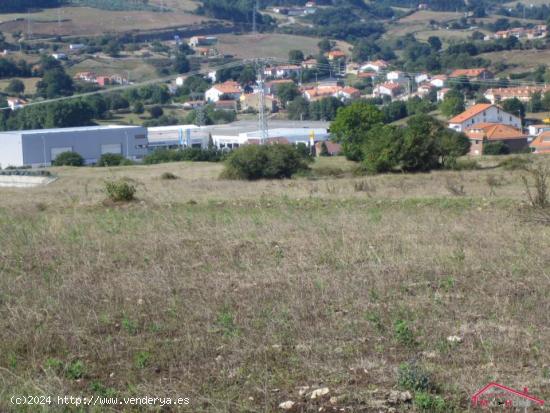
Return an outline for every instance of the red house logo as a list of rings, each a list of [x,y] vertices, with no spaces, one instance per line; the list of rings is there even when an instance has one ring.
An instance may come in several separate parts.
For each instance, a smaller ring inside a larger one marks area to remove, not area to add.
[[[524,409],[535,406],[544,406],[544,401],[535,397],[528,393],[528,389],[526,387],[522,392],[494,382],[491,382],[474,394],[471,399],[473,407],[484,408],[506,408],[513,409],[520,408]]]

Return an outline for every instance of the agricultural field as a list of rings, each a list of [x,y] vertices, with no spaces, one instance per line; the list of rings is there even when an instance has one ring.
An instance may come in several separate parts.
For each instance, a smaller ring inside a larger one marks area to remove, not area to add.
[[[368,177],[352,175],[356,165],[336,157],[315,162],[313,177],[278,181],[220,181],[221,164],[182,163],[111,168],[51,168],[59,179],[46,187],[0,190],[0,411],[11,411],[7,395],[18,394],[190,397],[189,412],[273,412],[281,402],[293,401],[296,411],[412,411],[410,396],[403,392],[412,382],[426,384],[430,394],[414,389],[413,399],[436,400],[441,412],[466,411],[471,395],[490,381],[502,382],[545,399],[550,399],[550,329],[550,309],[548,301],[550,226],[530,219],[522,177],[526,172],[495,167],[503,159],[482,158],[485,169],[473,171],[441,171],[425,174],[391,174]],[[137,187],[137,200],[123,205],[105,201],[105,181],[123,178]],[[550,157],[538,157],[534,163],[550,166]],[[160,179],[168,171],[179,179]]]
[[[61,35],[65,36],[78,35],[99,35],[107,33],[118,33],[136,30],[142,30],[159,29],[196,24],[206,21],[213,20],[208,18],[191,14],[187,11],[181,10],[167,12],[135,11],[114,11],[83,7],[64,7],[53,9],[46,9],[30,14],[33,34],[38,37],[43,36]],[[0,31],[7,33],[19,31],[26,33],[28,28],[27,14],[0,14]]]
[[[483,58],[489,59],[492,63],[503,62],[511,66],[508,70],[504,72],[505,74],[523,72],[535,69],[541,65],[547,65],[550,60],[550,50],[536,50],[516,50],[496,52],[482,54],[478,55]]]
[[[269,33],[271,34],[223,35],[218,36],[219,41],[217,47],[220,52],[242,58],[269,57],[275,57],[281,59],[288,59],[288,52],[293,49],[299,49],[303,51],[305,55],[311,54],[315,55],[319,53],[317,44],[322,39],[315,37],[298,36],[285,34]],[[336,43],[342,50],[347,52],[351,46],[345,42],[340,41]]]
[[[148,63],[146,59],[121,59],[109,58],[88,58],[70,67],[67,71],[70,75],[74,75],[79,72],[92,71],[98,74],[110,75],[117,74],[125,75],[129,74],[131,81],[136,82],[147,80],[156,77],[157,73],[155,67]]]
[[[25,87],[25,94],[32,94],[36,93],[36,85],[40,80],[40,78],[11,78],[9,79],[4,79],[0,80],[0,91],[4,91],[6,87],[7,87],[11,80],[15,79],[19,79],[20,80],[24,83]]]

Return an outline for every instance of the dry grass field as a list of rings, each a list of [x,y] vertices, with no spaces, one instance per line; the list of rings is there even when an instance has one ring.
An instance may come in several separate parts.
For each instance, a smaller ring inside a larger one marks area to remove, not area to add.
[[[420,410],[409,402],[392,402],[389,392],[398,388],[398,366],[414,361],[428,376],[445,404],[439,411],[465,411],[473,392],[493,380],[550,399],[550,308],[548,298],[550,283],[550,227],[524,220],[522,172],[493,168],[476,171],[351,177],[352,164],[338,159],[324,159],[313,166],[319,175],[340,169],[345,177],[233,183],[217,179],[222,165],[181,163],[113,168],[52,168],[60,178],[49,186],[30,189],[0,189],[0,411],[38,411],[8,403],[12,395],[161,396],[190,397],[189,412],[275,412],[282,401],[295,401],[294,412],[364,412]],[[104,181],[124,176],[137,185],[137,201],[123,205],[104,204]],[[330,394],[311,400],[310,391],[327,386]],[[162,172],[172,172],[180,179],[160,180]],[[458,344],[446,340],[454,334],[462,339]],[[550,158],[539,158],[539,162],[550,165]]]
[[[230,34],[218,36],[219,42],[217,48],[221,53],[233,55],[240,58],[273,57],[284,59],[288,59],[288,52],[294,49],[298,49],[303,51],[305,55],[311,54],[315,55],[319,53],[318,44],[321,38],[272,33],[255,35],[251,34],[243,35],[234,35]],[[347,43],[339,40],[336,45],[343,51],[348,52],[351,46]]]
[[[84,7],[63,7],[54,9],[46,9],[31,14],[32,30],[35,35],[61,35],[65,36],[76,35],[98,35],[106,33],[117,33],[139,29],[139,30],[160,29],[175,26],[181,26],[195,24],[204,21],[213,20],[208,18],[191,14],[184,8],[163,13],[146,11],[113,11]],[[0,31],[10,33],[17,31],[27,32],[27,14],[0,14]],[[190,2],[184,2],[188,7]],[[59,25],[59,16],[62,20]]]
[[[478,56],[491,60],[494,63],[499,62],[503,62],[509,65],[515,66],[504,73],[508,74],[509,73],[522,72],[534,69],[541,65],[547,65],[550,60],[550,50],[516,50],[514,51],[507,51],[486,53]]]

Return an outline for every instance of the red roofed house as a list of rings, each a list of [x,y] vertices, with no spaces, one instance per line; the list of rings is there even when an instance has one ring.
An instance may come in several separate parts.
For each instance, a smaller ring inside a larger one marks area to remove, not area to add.
[[[11,110],[16,110],[22,108],[28,103],[26,100],[16,97],[8,97],[7,100],[8,106],[9,106]]]
[[[269,77],[273,77],[279,79],[291,77],[294,74],[298,75],[302,69],[301,66],[295,65],[282,65],[280,66],[270,67],[265,69],[264,74]]]
[[[343,52],[339,50],[332,50],[334,51],[330,51],[326,54],[329,60],[332,61],[336,60],[345,59],[346,58],[346,54]]]
[[[453,129],[459,132],[465,131],[470,127],[476,124],[483,123],[500,123],[505,125],[509,125],[521,130],[522,128],[522,120],[517,116],[504,111],[503,109],[496,105],[490,104],[475,104],[460,114],[449,120],[449,128]]]
[[[401,85],[397,83],[391,82],[386,82],[376,86],[373,91],[373,97],[388,96],[393,98],[399,95],[403,90]]]
[[[277,92],[277,88],[281,85],[286,84],[293,84],[294,82],[293,80],[289,79],[277,79],[279,80],[275,80],[269,81],[265,83],[266,93],[269,94],[274,94]]]
[[[522,392],[494,382],[491,382],[473,395],[471,399],[472,407],[476,408],[495,409],[503,410],[517,411],[530,408],[536,406],[543,406],[545,401],[529,394],[527,387]]]
[[[379,72],[382,70],[386,69],[389,65],[386,61],[382,60],[378,60],[374,61],[370,61],[362,65],[361,64],[360,71],[363,72],[371,72],[369,71]]]
[[[531,142],[530,146],[533,151],[533,153],[538,154],[550,154],[550,131],[546,131],[541,133]]]
[[[492,79],[494,76],[490,71],[484,68],[476,68],[474,69],[457,69],[452,72],[449,76],[451,78],[455,78],[466,77],[471,80],[481,80]]]
[[[469,139],[471,144],[470,151],[470,155],[483,155],[483,145],[488,142],[495,142],[499,141],[503,143],[512,151],[518,151],[527,147],[528,143],[527,136],[520,130],[508,125],[493,123],[481,123],[469,127],[465,132]]]
[[[218,102],[222,96],[235,100],[239,99],[243,92],[243,90],[239,83],[234,81],[227,81],[220,84],[215,84],[209,89],[205,92],[205,100],[212,102]]]
[[[358,98],[361,96],[361,92],[357,89],[353,87],[348,86],[343,88],[337,92],[335,97],[337,97],[344,100],[350,100]]]

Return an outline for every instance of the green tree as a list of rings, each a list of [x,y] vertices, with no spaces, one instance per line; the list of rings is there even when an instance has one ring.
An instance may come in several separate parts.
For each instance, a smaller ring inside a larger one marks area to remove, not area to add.
[[[452,117],[457,115],[465,110],[464,95],[460,92],[456,90],[450,90],[445,96],[439,107],[443,115],[448,117]]]
[[[143,114],[144,112],[144,106],[142,102],[137,100],[133,106],[133,110],[132,108],[133,113],[138,114]]]
[[[164,112],[161,106],[156,105],[149,108],[149,112],[152,118],[156,119],[161,117],[164,113]]]
[[[66,74],[62,68],[55,68],[45,72],[43,79],[37,83],[37,95],[49,99],[64,96],[72,95],[74,90],[74,86],[72,78]]]
[[[513,115],[523,118],[525,117],[525,107],[523,103],[517,98],[513,98],[511,99],[507,99],[502,102],[502,106],[503,110]]]
[[[300,50],[290,50],[288,56],[289,54],[289,62],[292,63],[298,63],[303,61],[304,59],[304,55],[302,51]]]
[[[318,43],[318,47],[321,53],[325,53],[331,51],[333,46],[334,46],[334,42],[333,42],[326,38],[324,38]]]
[[[19,95],[25,92],[25,86],[24,84],[21,80],[17,79],[12,79],[9,83],[5,90],[6,90],[7,93]]]
[[[287,109],[288,115],[290,120],[305,120],[309,119],[309,103],[303,96],[299,96],[287,104]]]
[[[536,92],[531,95],[531,98],[529,104],[529,108],[530,112],[536,113],[537,112],[541,112],[543,109],[543,105],[542,96],[541,92]]]
[[[401,149],[403,142],[403,129],[388,125],[377,125],[369,131],[370,138],[366,140],[362,147],[363,157],[363,165],[368,172],[374,173],[389,172],[396,168],[400,164]]]
[[[186,55],[182,53],[177,53],[174,62],[174,71],[179,74],[185,73],[189,72],[190,68],[190,64],[188,59]]]
[[[428,43],[433,50],[437,51],[441,50],[442,46],[442,43],[439,37],[435,36],[431,36],[427,39]]]
[[[494,141],[490,142],[488,141],[483,143],[483,155],[502,155],[509,154],[510,152],[509,148],[506,144],[501,141]]]
[[[340,109],[331,125],[331,133],[335,142],[341,143],[344,155],[351,160],[360,160],[362,156],[361,146],[364,144],[368,137],[368,132],[375,126],[382,124],[384,119],[382,112],[373,105],[365,102],[357,101],[346,107]]]
[[[275,93],[280,99],[284,107],[286,107],[287,103],[293,100],[297,97],[300,96],[300,92],[296,84],[292,82],[293,83],[284,83],[277,86]]]

